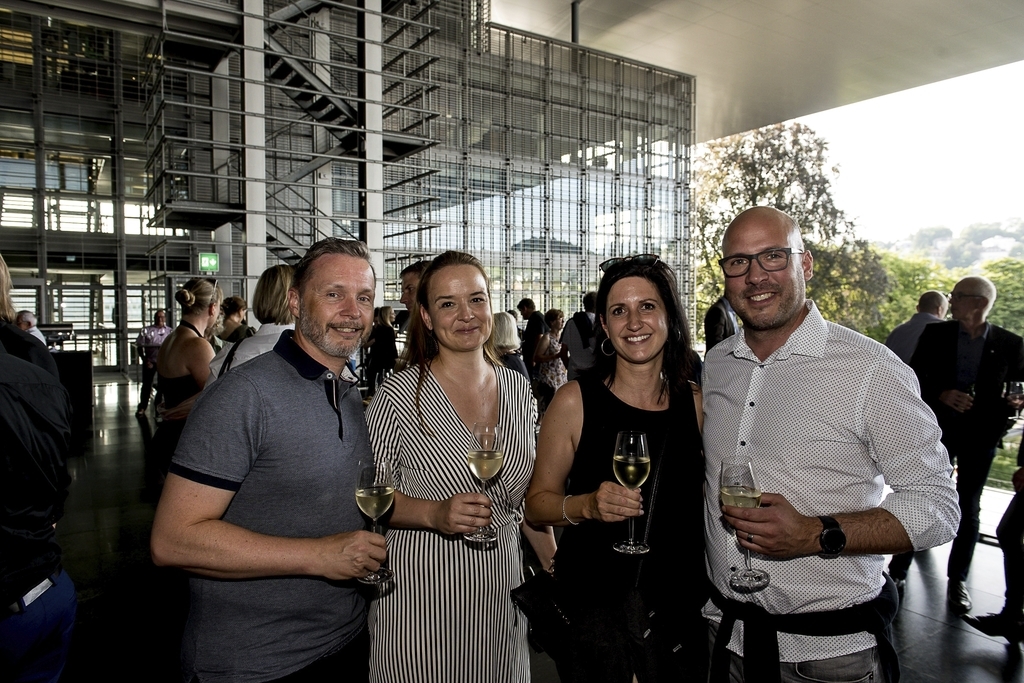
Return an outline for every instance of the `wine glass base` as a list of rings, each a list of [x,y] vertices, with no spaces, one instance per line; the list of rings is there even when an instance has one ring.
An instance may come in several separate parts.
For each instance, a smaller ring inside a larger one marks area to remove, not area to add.
[[[494,529],[489,527],[486,527],[479,529],[475,532],[463,534],[465,539],[476,542],[489,542],[495,540],[496,536],[496,533]]]
[[[391,580],[394,576],[394,572],[388,568],[384,567],[380,567],[377,571],[366,576],[358,579],[359,582],[371,585],[377,585]]]
[[[732,575],[729,582],[731,588],[735,591],[741,593],[753,593],[764,589],[770,584],[770,577],[768,573],[764,571],[755,569],[746,569],[737,572]]]
[[[614,550],[620,553],[632,555],[640,555],[648,553],[650,549],[646,544],[632,541],[628,541],[626,542],[620,542],[613,545]]]

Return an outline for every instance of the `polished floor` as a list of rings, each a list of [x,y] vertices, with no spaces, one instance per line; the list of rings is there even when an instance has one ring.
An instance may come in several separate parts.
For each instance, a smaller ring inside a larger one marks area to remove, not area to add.
[[[137,420],[134,416],[138,385],[117,376],[97,376],[93,430],[85,436],[81,451],[69,461],[73,481],[64,518],[58,526],[58,538],[64,550],[64,566],[77,585],[79,597],[78,621],[64,681],[179,681],[178,644],[189,600],[184,578],[180,571],[155,568],[149,559],[148,542],[159,482],[146,467],[145,444],[155,426],[152,420]],[[905,603],[894,625],[905,683],[943,681],[974,683],[1023,680],[1020,647],[977,633],[946,610],[944,599],[947,546],[919,554],[909,576]],[[979,544],[969,583],[978,613],[1000,610],[1004,588],[1000,551],[991,545]],[[982,531],[991,531],[1007,496],[987,491]],[[543,655],[534,655],[534,681],[552,683],[558,680],[551,662]]]

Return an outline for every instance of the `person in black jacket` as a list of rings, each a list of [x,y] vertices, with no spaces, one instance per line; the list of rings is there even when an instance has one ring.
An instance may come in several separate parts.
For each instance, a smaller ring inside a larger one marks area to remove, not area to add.
[[[910,364],[919,378],[922,397],[934,412],[942,431],[942,440],[958,469],[957,483],[962,519],[951,549],[947,570],[948,582],[947,600],[952,611],[962,615],[971,609],[971,599],[965,585],[979,531],[980,498],[998,445],[1007,428],[1015,407],[1004,398],[1004,381],[1024,379],[1024,338],[985,321],[996,299],[996,288],[986,277],[973,276],[959,280],[950,296],[951,321],[929,324],[922,333]],[[890,570],[898,574],[901,568],[898,564]]]
[[[735,312],[725,297],[720,297],[715,303],[710,306],[705,315],[704,322],[706,349],[710,349],[723,340],[734,335],[738,328]]]
[[[77,607],[75,586],[60,566],[61,550],[55,541],[55,524],[62,516],[69,480],[66,463],[70,440],[70,405],[68,393],[54,376],[28,362],[10,355],[0,344],[0,443],[4,444],[0,458],[0,670],[3,680],[58,681],[66,660]]]

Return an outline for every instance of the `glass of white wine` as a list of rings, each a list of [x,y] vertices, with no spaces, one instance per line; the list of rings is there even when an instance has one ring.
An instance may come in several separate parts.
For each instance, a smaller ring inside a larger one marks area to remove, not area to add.
[[[373,533],[380,533],[379,520],[390,508],[393,503],[395,490],[391,463],[383,460],[376,462],[369,460],[359,462],[355,495],[360,510],[373,521]],[[360,582],[374,585],[386,582],[393,578],[394,572],[383,564],[377,571],[358,579]]]
[[[623,487],[632,490],[640,488],[649,476],[651,466],[646,433],[634,431],[623,431],[618,433],[613,458],[613,471],[616,478]],[[645,543],[634,540],[635,532],[635,518],[630,517],[628,521],[629,541],[613,543],[613,549],[623,554],[646,554],[651,549]]]
[[[478,448],[469,450],[467,454],[468,464],[473,473],[480,481],[481,493],[486,495],[488,481],[497,476],[503,465],[503,453],[498,444],[499,431],[496,424],[488,422],[476,422],[473,427],[473,435],[476,439]],[[494,540],[496,536],[496,530],[489,526],[480,528],[474,532],[463,534],[466,539],[478,542],[486,542]]]
[[[721,502],[725,505],[743,508],[760,508],[761,492],[756,483],[752,461],[745,456],[722,462],[720,485]],[[730,577],[730,587],[737,592],[748,593],[762,590],[770,584],[770,575],[765,571],[751,568],[750,549],[745,549],[745,568],[735,571]]]

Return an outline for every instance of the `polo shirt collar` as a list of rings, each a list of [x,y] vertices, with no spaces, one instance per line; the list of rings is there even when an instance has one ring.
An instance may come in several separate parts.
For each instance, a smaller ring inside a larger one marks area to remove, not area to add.
[[[294,340],[294,330],[288,329],[283,331],[274,347],[274,351],[294,367],[301,376],[308,380],[323,379],[335,379],[334,373],[306,353]],[[358,381],[346,365],[343,368],[339,378],[343,381],[354,384]]]
[[[792,355],[797,355],[820,358],[824,356],[828,337],[828,325],[821,315],[813,301],[807,300],[805,304],[808,312],[801,324],[790,336],[785,343],[763,362],[770,362],[776,360],[783,360]],[[744,330],[741,329],[734,337],[734,346],[731,353],[736,357],[751,360],[758,363],[762,363],[746,343]]]

